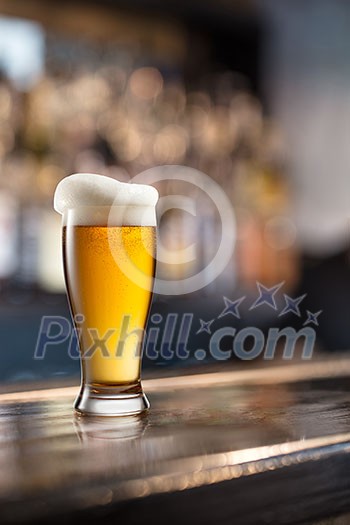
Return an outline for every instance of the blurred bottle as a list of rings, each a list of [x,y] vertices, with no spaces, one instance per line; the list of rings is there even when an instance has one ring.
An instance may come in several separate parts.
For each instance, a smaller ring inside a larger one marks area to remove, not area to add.
[[[40,227],[38,233],[38,255],[37,268],[38,272],[37,277],[40,289],[52,293],[63,293],[65,289],[64,284],[62,259],[61,248],[61,222],[60,217],[55,214],[51,208],[45,207],[40,210]]]
[[[36,287],[37,275],[36,276],[37,258],[37,234],[39,223],[38,209],[32,205],[28,205],[21,208],[19,237],[20,243],[19,260],[18,271],[16,275],[17,284],[21,287],[31,289]]]
[[[62,258],[61,249],[61,218],[54,211],[52,205],[52,196],[55,188],[58,182],[64,175],[64,171],[59,165],[59,159],[48,156],[43,159],[42,164],[36,175],[37,198],[37,213],[40,219],[37,231],[37,250],[36,273],[37,283],[40,289],[46,292],[53,293],[63,293],[65,289],[64,283]]]
[[[14,235],[17,243],[16,260],[17,262],[13,279],[13,284],[16,289],[30,290],[35,290],[37,279],[37,244],[39,221],[35,181],[35,173],[37,169],[37,162],[34,156],[30,152],[18,149],[7,158],[3,168],[7,182],[7,186],[18,203],[18,210],[17,231]]]
[[[291,217],[290,209],[291,201],[291,191],[281,169],[272,163],[263,163],[252,161],[242,165],[236,183],[236,198],[240,204],[236,207],[238,223],[238,238],[236,255],[237,263],[238,279],[243,286],[255,288],[257,281],[267,286],[272,286],[285,280],[286,289],[293,289],[299,278],[299,261],[296,243],[296,229]]]
[[[18,211],[19,213],[18,203],[14,195],[13,195],[6,189],[0,188],[0,264],[0,292],[4,289],[15,273],[18,265]]]

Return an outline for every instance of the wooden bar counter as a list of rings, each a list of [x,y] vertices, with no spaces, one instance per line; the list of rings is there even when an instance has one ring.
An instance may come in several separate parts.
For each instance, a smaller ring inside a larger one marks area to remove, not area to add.
[[[195,373],[184,369],[180,375],[149,377],[142,382],[153,407],[148,415],[141,418],[102,418],[76,417],[71,405],[78,390],[75,386],[62,386],[0,393],[0,523],[64,523],[182,524],[259,524],[334,523],[325,519],[350,512],[350,360],[341,355],[331,359],[236,370],[234,365],[207,369],[203,366]]]

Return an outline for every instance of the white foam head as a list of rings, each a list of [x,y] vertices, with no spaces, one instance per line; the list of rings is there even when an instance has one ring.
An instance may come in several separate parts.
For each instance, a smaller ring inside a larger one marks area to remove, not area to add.
[[[154,187],[146,185],[127,183],[123,183],[109,177],[88,173],[78,173],[64,178],[57,186],[54,197],[54,209],[63,216],[63,220],[65,224],[69,215],[69,222],[78,225],[115,225],[123,226],[132,225],[155,226],[156,222],[155,215],[155,208],[158,198],[158,192]]]

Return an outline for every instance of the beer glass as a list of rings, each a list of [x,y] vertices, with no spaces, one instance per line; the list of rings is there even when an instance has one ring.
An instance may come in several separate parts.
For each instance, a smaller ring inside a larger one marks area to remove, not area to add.
[[[155,202],[144,196],[135,200],[132,191],[127,187],[127,202],[123,204],[126,195],[115,202],[96,206],[84,197],[84,206],[80,205],[79,196],[61,210],[63,217],[63,257],[65,278],[68,298],[79,344],[81,359],[81,389],[74,406],[77,412],[83,414],[114,416],[137,414],[149,409],[149,403],[142,389],[141,380],[141,357],[146,324],[151,302],[155,265],[156,235]],[[135,188],[140,185],[125,185]],[[97,198],[91,202],[98,202]]]

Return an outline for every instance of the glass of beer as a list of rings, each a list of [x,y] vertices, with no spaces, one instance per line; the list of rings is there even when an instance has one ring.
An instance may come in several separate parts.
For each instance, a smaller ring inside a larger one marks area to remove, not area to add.
[[[57,187],[53,206],[63,217],[63,255],[65,278],[68,298],[78,340],[81,359],[81,389],[73,407],[78,413],[100,416],[115,416],[137,414],[149,409],[149,403],[142,389],[141,380],[141,358],[146,324],[151,302],[155,269],[156,227],[155,205],[158,199],[157,190],[150,186],[120,182],[105,176],[90,174],[75,174],[62,180]]]

